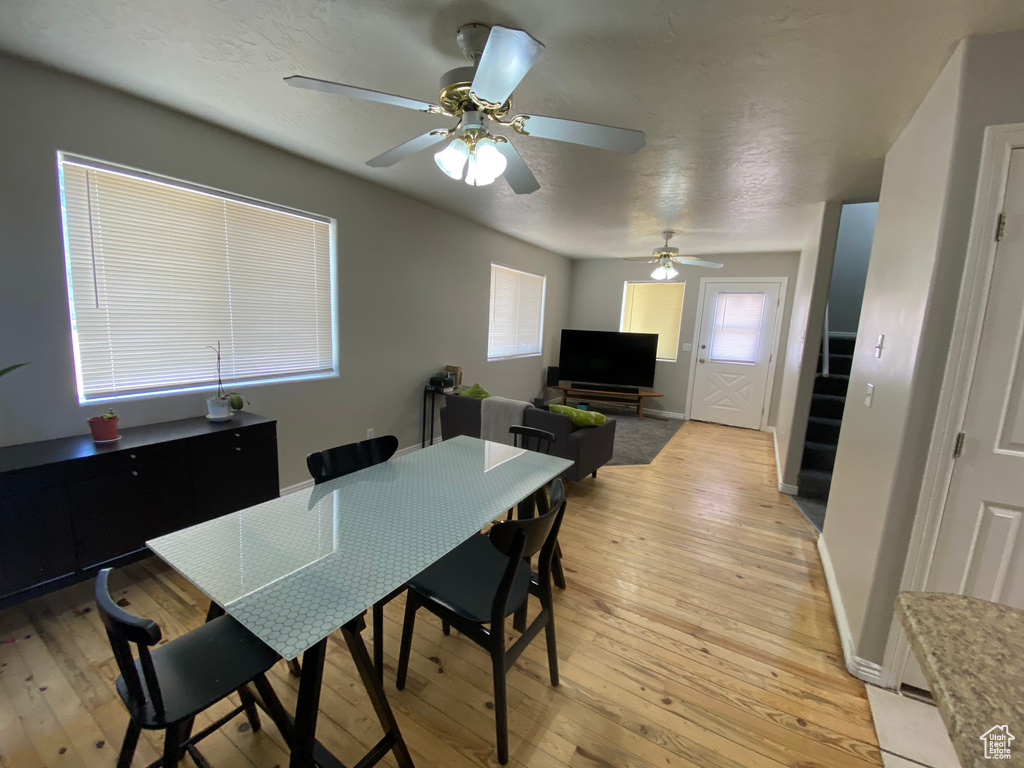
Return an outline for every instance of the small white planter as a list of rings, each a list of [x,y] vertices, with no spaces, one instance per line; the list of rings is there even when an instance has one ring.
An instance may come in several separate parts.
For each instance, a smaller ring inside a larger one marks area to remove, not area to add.
[[[208,415],[208,419],[213,420],[226,420],[230,418],[234,415],[230,405],[230,401],[226,399],[207,398]]]

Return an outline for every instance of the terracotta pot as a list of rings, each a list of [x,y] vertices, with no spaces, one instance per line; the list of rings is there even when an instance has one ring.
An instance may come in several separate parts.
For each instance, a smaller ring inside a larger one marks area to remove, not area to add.
[[[88,417],[88,421],[92,434],[93,440],[97,442],[115,440],[118,436],[118,418],[105,418],[100,416]]]

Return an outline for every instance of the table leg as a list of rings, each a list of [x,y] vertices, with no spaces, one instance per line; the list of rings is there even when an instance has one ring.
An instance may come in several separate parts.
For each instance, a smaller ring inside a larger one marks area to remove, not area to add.
[[[432,397],[430,393],[424,391],[424,396],[422,408],[421,440],[421,448],[426,447],[426,436],[427,428],[426,424],[427,412],[427,398]]]
[[[342,626],[341,632],[345,640],[358,672],[385,734],[384,738],[373,750],[379,752],[385,752],[389,749],[393,750],[395,758],[400,768],[415,768],[412,759],[393,714],[384,691],[362,639],[360,632],[365,625],[364,618],[360,616]]]
[[[561,399],[561,403],[562,405],[566,405],[567,399],[567,392],[563,389]]]
[[[644,397],[638,397],[637,410],[638,420],[643,420],[643,405]]]
[[[292,730],[290,768],[311,768],[314,764],[315,731],[319,712],[319,703],[327,642],[325,638],[304,652],[302,657],[301,672],[294,724]]]

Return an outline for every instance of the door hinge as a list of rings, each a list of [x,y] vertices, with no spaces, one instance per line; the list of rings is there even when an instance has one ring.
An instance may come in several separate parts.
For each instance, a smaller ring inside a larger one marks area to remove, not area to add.
[[[998,242],[1002,239],[1005,231],[1006,223],[1006,217],[1005,213],[1000,213],[997,218],[995,234],[995,241]]]
[[[962,455],[965,438],[965,432],[959,432],[956,438],[953,455],[953,458],[956,459]]]

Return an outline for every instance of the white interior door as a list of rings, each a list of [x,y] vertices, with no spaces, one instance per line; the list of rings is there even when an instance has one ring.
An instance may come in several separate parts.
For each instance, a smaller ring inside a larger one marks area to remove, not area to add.
[[[702,299],[690,418],[740,427],[758,429],[761,423],[775,336],[775,326],[780,297],[780,283],[769,281],[748,282],[702,281]]]
[[[1024,231],[1024,148],[1012,151],[1004,203],[1005,229],[996,251],[990,287],[964,421],[962,453],[955,463],[925,590],[966,594],[1024,609],[1024,398],[1021,391],[1024,386]],[[915,663],[909,664],[902,681],[921,687],[927,685]]]

